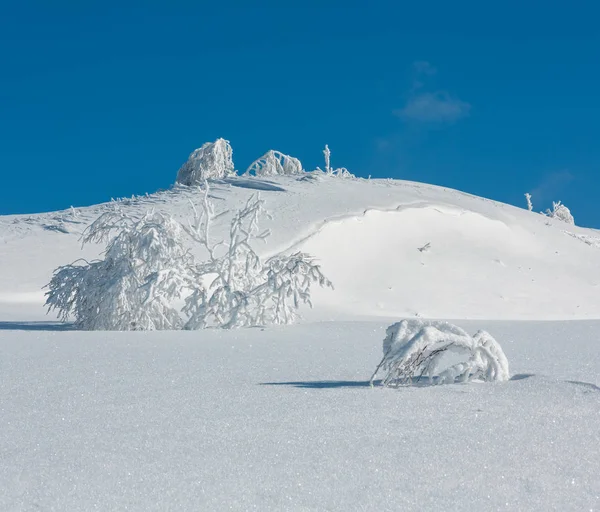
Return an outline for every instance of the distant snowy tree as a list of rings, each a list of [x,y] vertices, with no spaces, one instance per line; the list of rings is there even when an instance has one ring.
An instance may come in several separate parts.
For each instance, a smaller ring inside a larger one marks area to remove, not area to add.
[[[232,149],[229,141],[219,138],[213,143],[206,142],[202,147],[192,152],[186,162],[179,170],[176,182],[181,185],[192,186],[200,184],[205,180],[210,179],[220,179],[235,175],[234,165],[232,158]]]
[[[209,259],[197,266],[197,273],[210,283],[206,287],[198,289],[187,298],[183,312],[189,316],[185,329],[196,329],[208,327],[236,328],[263,325],[292,323],[297,317],[297,309],[302,303],[311,305],[310,298],[311,285],[331,286],[311,257],[303,253],[275,256],[264,263],[252,247],[252,242],[265,240],[269,235],[269,231],[260,231],[258,222],[260,215],[267,214],[263,200],[258,196],[250,197],[245,206],[232,217],[228,240],[213,244],[209,236],[209,228],[215,212],[208,199],[208,188],[205,184],[205,193],[200,213],[196,209],[194,220],[186,228],[191,237],[205,247],[209,255]]]
[[[525,195],[527,203],[528,211],[532,211],[533,209],[532,201],[532,197],[530,193],[525,193]]]
[[[89,263],[83,260],[58,268],[48,286],[46,305],[51,310],[56,310],[63,321],[74,315],[76,327],[85,330],[153,330],[182,328],[183,322],[178,312],[172,305],[173,301],[180,298],[184,290],[196,285],[193,261],[183,244],[181,227],[174,219],[162,213],[149,212],[140,219],[131,218],[117,208],[103,214],[84,231],[83,242],[108,242],[103,259]]]
[[[245,174],[248,175],[253,174],[257,176],[295,175],[304,173],[300,160],[291,156],[282,153],[278,151],[270,150],[267,153],[252,163],[248,168]]]
[[[489,333],[480,330],[472,337],[459,327],[446,322],[409,319],[390,325],[387,329],[383,345],[384,356],[371,379],[371,385],[380,371],[384,371],[382,386],[393,387],[414,384],[424,377],[437,384],[463,382],[472,380],[493,381],[505,381],[509,379],[509,368],[507,359],[500,346]]]
[[[547,209],[543,214],[551,218],[559,220],[568,224],[575,225],[574,218],[569,209],[559,201],[557,202],[553,202],[553,210]]]
[[[324,152],[323,150],[325,161],[325,171],[328,175],[332,173],[331,165],[330,167],[331,152],[327,144],[325,146]]]
[[[325,159],[325,174],[331,176],[336,176],[342,178],[354,178],[356,177],[345,168],[341,168],[333,169],[331,166],[331,152],[327,144],[323,152]],[[317,171],[324,172],[319,168],[317,167]]]

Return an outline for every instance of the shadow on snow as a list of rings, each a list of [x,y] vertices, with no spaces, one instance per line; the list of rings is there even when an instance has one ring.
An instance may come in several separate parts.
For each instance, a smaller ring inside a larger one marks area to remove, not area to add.
[[[71,323],[36,321],[25,321],[21,322],[15,321],[0,321],[0,331],[6,330],[23,331],[66,331],[75,330]]]

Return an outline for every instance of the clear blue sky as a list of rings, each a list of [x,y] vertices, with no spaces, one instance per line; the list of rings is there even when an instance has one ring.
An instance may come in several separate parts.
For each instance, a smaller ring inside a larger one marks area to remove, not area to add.
[[[522,206],[524,192],[532,191],[536,211],[550,206],[553,199],[562,199],[572,210],[578,224],[600,227],[600,214],[595,199],[600,196],[600,9],[595,2],[472,1],[382,2],[275,1],[271,2],[119,2],[29,2],[25,0],[0,3],[0,214],[45,211],[100,202],[115,197],[141,194],[170,186],[189,153],[204,142],[223,137],[232,142],[236,167],[241,170],[271,147],[299,157],[308,169],[321,164],[323,144],[330,144],[334,163],[362,176],[392,177],[438,184]]]

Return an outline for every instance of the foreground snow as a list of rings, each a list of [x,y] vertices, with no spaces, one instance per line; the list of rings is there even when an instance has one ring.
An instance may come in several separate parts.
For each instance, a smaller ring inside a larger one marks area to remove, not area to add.
[[[600,322],[513,323],[459,322],[470,334],[480,328],[488,329],[502,345],[511,364],[511,382],[393,389],[369,389],[367,379],[380,358],[386,323],[328,323],[262,330],[130,333],[76,332],[36,323],[0,322],[0,510],[157,510],[299,510],[597,510],[600,506],[600,361],[597,341]]]

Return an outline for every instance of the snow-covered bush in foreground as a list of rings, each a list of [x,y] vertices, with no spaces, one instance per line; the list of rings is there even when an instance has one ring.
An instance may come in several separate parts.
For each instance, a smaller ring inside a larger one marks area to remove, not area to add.
[[[62,320],[67,320],[70,314],[75,317],[75,327],[86,330],[156,330],[181,328],[183,324],[179,312],[172,307],[173,300],[180,298],[183,291],[195,283],[195,274],[191,256],[184,247],[181,226],[169,216],[151,211],[138,220],[125,215],[116,208],[101,215],[83,234],[83,243],[108,242],[104,259],[89,263],[82,260],[59,268],[55,272],[48,286],[46,305],[51,310],[56,310]]]
[[[459,327],[446,322],[409,319],[390,325],[387,329],[383,345],[383,358],[376,369],[371,379],[371,386],[379,372],[383,371],[382,386],[395,387],[416,383],[423,377],[428,378],[430,383],[437,384],[463,382],[472,380],[495,381],[505,381],[509,379],[509,368],[507,359],[501,347],[490,334],[484,331],[479,331],[472,337]]]
[[[198,185],[209,179],[220,179],[235,175],[234,165],[232,158],[232,148],[229,141],[219,137],[214,143],[207,142],[191,153],[188,159],[179,170],[176,182],[179,184],[189,186]]]
[[[570,211],[561,201],[555,202],[553,201],[553,210],[547,209],[543,214],[551,218],[553,218],[572,225],[576,225],[575,224],[574,218]]]
[[[248,168],[245,174],[249,175],[253,174],[257,176],[294,175],[303,174],[303,170],[302,165],[299,159],[293,157],[274,150],[269,150],[266,154],[253,162]]]

